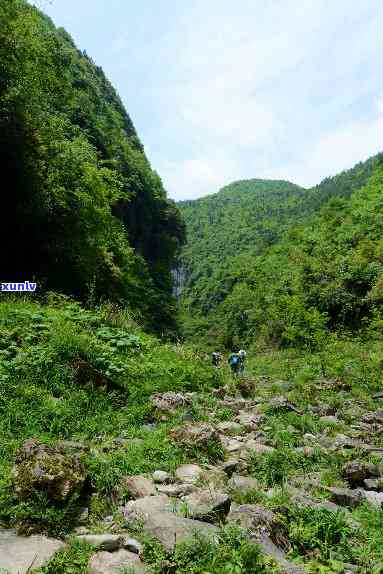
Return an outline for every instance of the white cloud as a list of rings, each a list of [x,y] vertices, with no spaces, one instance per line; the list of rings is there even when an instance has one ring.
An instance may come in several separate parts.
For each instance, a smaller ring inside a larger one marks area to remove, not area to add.
[[[349,0],[237,0],[196,0],[180,3],[166,0],[135,3],[122,0],[109,0],[107,10],[105,0],[83,0],[75,11],[76,0],[55,0],[48,12],[75,33],[80,45],[99,63],[118,88],[137,128],[153,167],[158,171],[171,197],[181,199],[212,193],[233,180],[256,177],[289,179],[303,185],[313,185],[325,177],[368,157],[382,148],[383,80],[379,73],[383,54],[383,5],[381,0],[369,0],[351,5]],[[89,12],[91,6],[92,22],[74,16],[79,9]]]
[[[174,62],[174,81],[169,90],[172,100],[171,115],[166,117],[168,130],[187,143],[184,153],[173,158],[157,152],[152,158],[173,198],[195,197],[214,192],[234,179],[253,177],[282,177],[304,185],[313,185],[325,176],[346,168],[380,150],[382,137],[379,119],[342,118],[349,106],[360,96],[351,76],[364,57],[372,58],[377,49],[383,50],[383,42],[375,21],[383,21],[382,10],[373,12],[361,8],[355,12],[355,21],[347,22],[348,2],[340,1],[335,5],[326,0],[287,1],[270,3],[243,0],[239,5],[223,1],[211,0],[203,5],[198,0],[193,4],[195,12],[187,14],[191,25],[183,28]],[[362,44],[355,42],[349,34],[356,21],[361,30]],[[368,87],[361,81],[359,88],[361,94],[368,92]],[[376,18],[371,26],[371,13]],[[317,98],[319,106],[312,105]],[[383,107],[383,100],[377,104]]]
[[[379,116],[368,122],[354,122],[344,127],[324,135],[312,143],[308,148],[304,149],[295,161],[275,170],[271,169],[263,176],[278,179],[289,179],[301,185],[309,187],[318,183],[327,176],[331,176],[350,168],[357,163],[365,160],[377,153],[383,151],[383,107]]]

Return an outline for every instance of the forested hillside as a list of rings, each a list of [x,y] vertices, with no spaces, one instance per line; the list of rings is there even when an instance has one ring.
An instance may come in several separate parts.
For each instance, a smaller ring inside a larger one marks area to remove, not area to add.
[[[3,186],[3,196],[0,220],[0,260],[1,280],[36,280],[40,289],[50,289],[73,295],[82,300],[109,299],[127,304],[143,321],[146,326],[162,331],[174,326],[174,306],[170,271],[174,256],[183,240],[183,226],[176,207],[167,198],[159,176],[152,171],[133,125],[118,96],[101,69],[86,54],[79,51],[65,30],[55,28],[50,19],[23,0],[9,0],[0,3],[0,158]]]
[[[183,281],[182,299],[184,331],[187,336],[204,333],[208,338],[230,346],[235,342],[260,340],[285,344],[316,344],[328,328],[343,327],[356,330],[370,321],[374,315],[382,262],[379,250],[379,230],[382,215],[381,196],[381,156],[375,156],[366,162],[323,182],[314,188],[306,190],[285,182],[254,180],[234,183],[208,198],[178,204],[187,224],[188,243],[181,256],[179,267]]]

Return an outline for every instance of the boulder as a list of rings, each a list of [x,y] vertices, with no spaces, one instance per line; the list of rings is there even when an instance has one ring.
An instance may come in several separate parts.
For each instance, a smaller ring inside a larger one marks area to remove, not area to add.
[[[251,477],[234,474],[228,482],[227,485],[230,490],[235,491],[239,491],[242,495],[250,491],[257,490],[261,489],[259,483],[257,479]]]
[[[302,566],[296,565],[286,558],[286,552],[290,550],[290,546],[285,528],[274,513],[258,505],[233,505],[228,517],[228,522],[232,522],[247,530],[250,536],[250,540],[260,546],[264,554],[276,561],[281,571],[285,574],[304,574],[305,570]]]
[[[314,413],[319,415],[320,416],[331,416],[336,414],[336,408],[326,403],[318,403],[318,404],[312,407],[311,410]]]
[[[383,497],[383,492],[379,492],[360,490],[361,497],[369,503],[379,509],[382,509]]]
[[[107,551],[112,551],[117,550],[123,546],[124,537],[116,534],[86,534],[77,536],[78,541],[83,541],[96,547],[97,549]]]
[[[245,408],[250,408],[258,404],[257,401],[250,401],[244,398],[236,397],[225,396],[222,400],[218,401],[218,405],[223,408],[229,409],[234,413],[238,413]]]
[[[352,486],[359,486],[363,484],[365,479],[374,478],[378,478],[383,476],[383,465],[364,462],[358,461],[352,461],[345,464],[342,469],[342,473],[344,477],[348,482]]]
[[[316,500],[307,495],[306,492],[290,486],[287,489],[290,496],[290,499],[292,503],[298,506],[303,506],[314,509],[319,510],[326,510],[332,512],[336,512],[342,509],[338,505],[333,502],[322,500]]]
[[[275,449],[272,447],[259,442],[255,440],[248,440],[243,446],[244,448],[240,451],[239,455],[241,459],[247,459],[253,454],[261,454],[273,452]]]
[[[366,413],[362,418],[362,422],[370,424],[374,424],[383,425],[383,409],[378,409],[378,410],[371,412]]]
[[[293,412],[300,413],[300,411],[290,402],[285,397],[281,396],[277,396],[272,399],[269,403],[268,408],[269,411],[278,412]]]
[[[119,486],[119,492],[127,491],[130,498],[136,499],[149,496],[155,496],[157,493],[155,486],[152,480],[142,475],[136,475],[132,476],[129,476],[122,479]]]
[[[183,498],[183,502],[186,506],[186,510],[187,516],[195,519],[209,522],[213,522],[221,520],[227,515],[230,510],[231,500],[227,494],[218,491],[210,490],[199,490]]]
[[[264,417],[259,414],[250,413],[245,411],[240,411],[236,418],[235,417],[235,422],[239,423],[241,426],[245,427],[246,430],[251,431],[255,430],[258,428]]]
[[[203,474],[203,470],[200,466],[193,464],[186,464],[182,465],[176,469],[175,474],[176,479],[180,482],[187,483],[193,483],[197,482],[201,478]]]
[[[355,489],[353,490],[344,488],[330,487],[325,488],[331,494],[331,498],[337,505],[353,508],[357,506],[361,503],[362,499],[362,495],[359,489]]]
[[[253,540],[261,549],[266,556],[272,558],[277,564],[281,573],[282,574],[305,574],[306,570],[303,566],[297,565],[286,558],[286,553],[277,546],[271,539],[267,537],[260,539],[255,539]]]
[[[217,425],[217,429],[221,434],[226,435],[238,435],[242,433],[244,429],[243,429],[242,425],[237,422],[231,421],[224,421],[226,422],[222,422]]]
[[[365,490],[370,490],[377,491],[382,490],[382,481],[377,479],[365,479],[363,482],[363,483]]]
[[[235,458],[231,458],[223,463],[222,466],[222,470],[230,477],[238,468],[239,464],[239,460]]]
[[[57,443],[57,447],[58,447],[60,451],[63,450],[67,453],[74,454],[78,453],[87,452],[91,449],[89,446],[81,442],[77,441],[64,440]]]
[[[0,571],[3,570],[9,574],[26,574],[38,569],[52,558],[56,552],[64,548],[65,544],[62,541],[53,539],[40,535],[35,535],[28,537],[18,536],[14,530],[10,530],[0,529]]]
[[[116,552],[111,553],[109,552],[99,552],[92,557],[89,562],[88,569],[89,574],[119,574],[123,571],[128,571],[133,574],[144,574],[149,571],[136,554],[123,549],[121,549]]]
[[[195,531],[207,536],[215,536],[218,531],[217,527],[209,523],[182,517],[174,513],[164,511],[152,510],[141,516],[140,525],[146,533],[158,539],[166,550],[170,552],[173,550],[176,543],[181,542],[192,537]],[[129,523],[132,518],[128,518]]]
[[[16,495],[26,498],[36,491],[44,492],[51,500],[64,501],[68,499],[75,493],[80,491],[84,484],[86,476],[85,468],[77,457],[68,455],[58,449],[47,446],[34,439],[29,439],[23,443],[16,456],[16,463],[14,468],[15,486]]]
[[[220,438],[221,444],[226,453],[234,453],[240,451],[244,446],[242,439],[238,438],[222,436]]]
[[[193,447],[205,451],[209,451],[214,446],[220,446],[219,437],[218,433],[215,428],[207,423],[200,423],[198,424],[193,424],[187,425],[177,428],[170,432],[171,438],[177,443],[187,448]]]
[[[367,463],[358,461],[352,461],[345,464],[342,469],[342,473],[344,477],[351,486],[358,486],[362,484],[365,479],[369,476],[368,466]]]
[[[171,475],[167,472],[161,470],[157,470],[153,473],[152,477],[153,481],[157,484],[162,484],[172,482],[172,478]]]
[[[151,396],[150,400],[154,407],[161,411],[165,411],[170,412],[174,411],[178,408],[191,404],[191,398],[181,393],[177,393],[171,391],[163,393],[158,393]]]
[[[124,518],[129,520],[138,519],[152,511],[170,511],[175,510],[175,506],[169,497],[163,494],[159,495],[145,497],[134,500],[128,502],[121,508]]]
[[[141,543],[135,539],[133,538],[127,537],[123,537],[123,548],[131,552],[136,554],[141,555],[143,551],[143,547]]]
[[[162,494],[164,494],[170,497],[179,497],[184,496],[190,494],[198,488],[194,484],[188,483],[182,483],[180,484],[162,484],[157,486],[157,491]]]
[[[247,504],[243,505],[233,505],[228,517],[228,522],[232,522],[249,531],[253,539],[260,540],[267,538],[279,547],[286,551],[290,550],[290,546],[285,528],[274,513],[259,505]]]

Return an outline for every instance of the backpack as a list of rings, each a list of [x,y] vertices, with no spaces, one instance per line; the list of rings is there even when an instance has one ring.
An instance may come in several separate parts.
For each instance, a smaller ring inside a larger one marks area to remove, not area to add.
[[[239,356],[235,354],[230,357],[230,364],[233,365],[238,365],[240,360]]]

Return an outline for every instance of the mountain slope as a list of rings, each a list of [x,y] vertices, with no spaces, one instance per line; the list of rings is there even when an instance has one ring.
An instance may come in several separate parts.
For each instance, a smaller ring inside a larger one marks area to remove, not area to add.
[[[236,183],[213,196],[193,202],[181,202],[179,205],[187,225],[188,245],[184,248],[180,261],[180,267],[185,284],[182,291],[185,331],[187,335],[209,331],[214,339],[223,337],[227,344],[232,344],[233,337],[253,338],[258,335],[268,307],[274,305],[279,296],[285,292],[295,292],[296,284],[300,283],[302,295],[308,286],[303,278],[293,277],[295,272],[305,275],[304,262],[311,258],[320,260],[317,252],[311,255],[308,237],[322,245],[329,242],[338,243],[339,224],[333,222],[333,218],[342,218],[347,205],[353,206],[352,202],[353,194],[368,181],[379,168],[380,156],[375,157],[333,178],[326,179],[319,186],[306,190],[285,182],[268,182],[256,180]],[[318,321],[324,325],[329,312],[329,324],[351,323],[348,317],[340,321],[338,312],[331,315],[328,305],[319,305],[315,299],[313,305],[307,305],[319,312]],[[267,337],[279,341],[284,338],[274,324],[262,330]],[[366,192],[366,211],[375,204],[375,200]],[[280,309],[275,316],[275,321],[283,322],[284,310]],[[247,315],[259,317],[254,323],[248,324]],[[259,299],[252,297],[255,290],[260,294],[263,290],[264,297]],[[281,292],[275,286],[284,281]],[[328,259],[334,260],[329,247]],[[376,213],[377,221],[381,215],[380,210]],[[334,227],[326,229],[326,222]],[[365,233],[368,237],[370,230],[366,228]],[[325,265],[324,256],[320,265]]]
[[[0,161],[2,176],[8,185],[4,191],[0,219],[0,275],[2,280],[17,281],[35,278],[40,288],[57,290],[83,299],[110,299],[130,306],[149,327],[165,330],[174,324],[174,306],[171,294],[172,284],[170,271],[175,253],[183,239],[183,225],[174,203],[168,200],[160,179],[150,166],[131,120],[120,99],[100,68],[84,53],[79,51],[65,30],[55,28],[50,19],[23,0],[8,0],[0,5]]]

